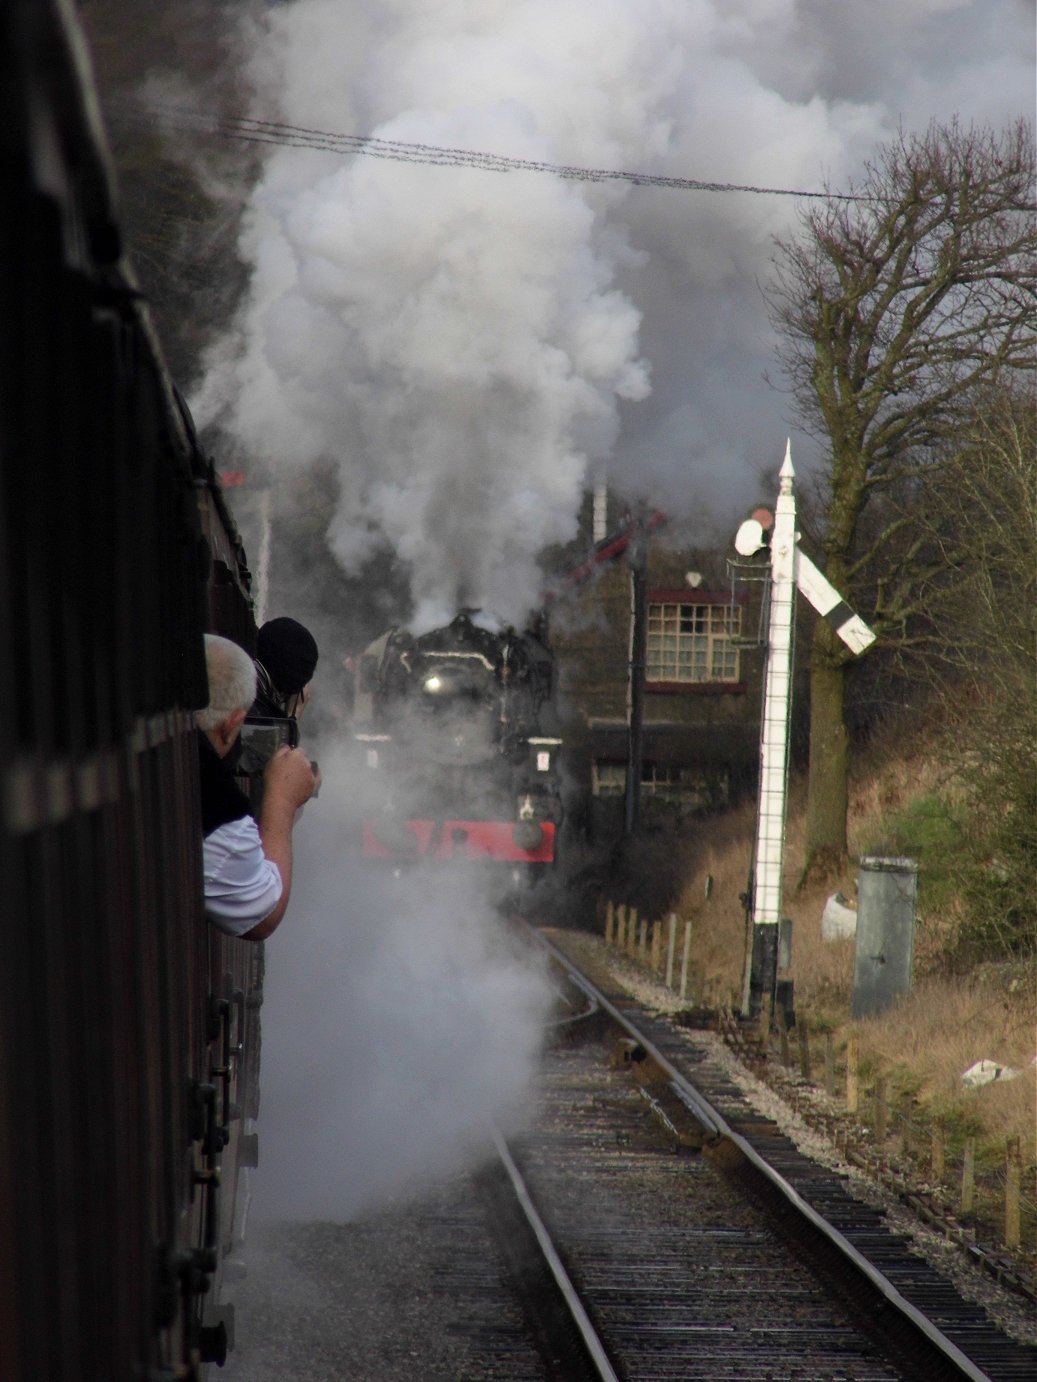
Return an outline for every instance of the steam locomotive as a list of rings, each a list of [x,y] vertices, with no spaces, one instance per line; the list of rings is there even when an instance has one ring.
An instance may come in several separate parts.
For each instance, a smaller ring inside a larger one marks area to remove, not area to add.
[[[539,629],[491,631],[475,622],[476,611],[462,609],[448,625],[416,636],[395,626],[369,645],[358,660],[354,709],[354,739],[360,754],[363,852],[368,857],[404,862],[417,859],[498,861],[516,867],[554,863],[563,813],[559,757],[562,743],[555,703],[555,659]]]

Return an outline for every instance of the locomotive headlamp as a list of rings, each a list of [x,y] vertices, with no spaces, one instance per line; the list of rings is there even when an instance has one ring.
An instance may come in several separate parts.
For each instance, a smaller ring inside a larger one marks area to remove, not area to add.
[[[446,663],[440,662],[422,669],[418,683],[422,696],[437,702],[465,698],[475,701],[484,698],[486,678],[480,667],[474,667],[468,662]]]

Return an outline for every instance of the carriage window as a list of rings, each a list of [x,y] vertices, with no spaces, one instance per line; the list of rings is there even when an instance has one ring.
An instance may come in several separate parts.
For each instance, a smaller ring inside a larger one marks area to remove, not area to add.
[[[741,607],[723,604],[649,603],[648,610],[646,676],[648,681],[697,683],[708,682],[737,682],[739,678],[739,650],[736,642],[741,632]]]

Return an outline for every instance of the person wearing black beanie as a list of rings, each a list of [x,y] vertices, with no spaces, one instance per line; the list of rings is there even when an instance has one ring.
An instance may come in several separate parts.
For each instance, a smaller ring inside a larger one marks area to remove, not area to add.
[[[318,660],[318,647],[312,634],[300,622],[288,617],[278,617],[263,624],[258,633],[256,662],[258,678],[257,700],[253,708],[253,714],[295,717],[301,712]]]

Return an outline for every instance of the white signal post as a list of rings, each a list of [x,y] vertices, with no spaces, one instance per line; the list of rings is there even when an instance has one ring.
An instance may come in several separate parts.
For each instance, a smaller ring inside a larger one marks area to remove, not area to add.
[[[874,642],[875,635],[844,601],[810,559],[798,549],[791,445],[788,441],[779,477],[779,491],[769,545],[772,581],[762,728],[758,817],[752,893],[752,948],[748,958],[743,1008],[746,1016],[752,1015],[775,980],[778,929],[781,919],[787,789],[795,592],[797,587],[823,616],[829,619],[851,651],[859,655]],[[737,552],[749,557],[764,545],[764,529],[756,519],[743,523],[734,539]]]

